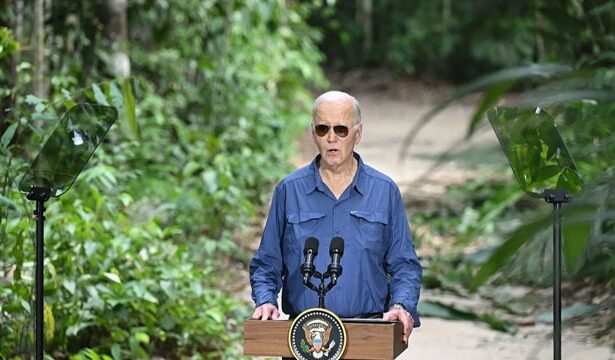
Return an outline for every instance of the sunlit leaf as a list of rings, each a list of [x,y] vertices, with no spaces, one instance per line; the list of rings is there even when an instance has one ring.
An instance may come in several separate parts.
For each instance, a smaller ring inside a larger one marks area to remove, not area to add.
[[[95,99],[98,103],[102,105],[109,106],[108,102],[106,97],[100,88],[97,84],[93,84],[92,87]]]
[[[6,128],[0,139],[0,143],[4,149],[8,148],[15,134],[16,130],[18,126],[18,123],[13,123]]]
[[[28,104],[32,105],[36,105],[42,102],[44,100],[36,96],[29,94],[27,96],[26,94],[25,102]]]
[[[50,341],[54,338],[55,330],[55,320],[52,308],[49,304],[44,304],[43,318],[44,326],[44,337],[45,341]]]
[[[129,127],[133,135],[136,136],[138,135],[138,126],[136,118],[136,110],[135,99],[133,93],[131,84],[129,79],[124,79],[121,85],[123,94],[124,104],[124,110]]]
[[[119,276],[116,274],[108,272],[103,273],[103,275],[110,280],[118,284],[121,284],[121,280]]]

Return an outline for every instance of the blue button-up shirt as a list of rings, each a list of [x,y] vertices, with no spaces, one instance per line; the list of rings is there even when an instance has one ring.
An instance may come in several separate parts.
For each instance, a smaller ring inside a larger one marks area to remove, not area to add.
[[[392,304],[401,303],[412,315],[416,326],[420,325],[417,310],[422,270],[416,255],[400,191],[394,182],[387,176],[364,164],[359,155],[354,153],[359,163],[358,169],[351,184],[337,200],[321,179],[318,169],[320,154],[308,165],[291,173],[276,186],[271,206],[259,248],[250,265],[252,296],[257,306],[267,303],[277,304],[277,294],[282,287],[282,309],[286,314],[296,315],[307,309],[318,306],[318,294],[305,286],[300,268],[304,260],[303,249],[307,238],[313,236],[319,240],[319,252],[314,262],[317,271],[324,273],[331,260],[328,251],[332,237],[340,236],[344,239],[345,247],[341,263],[343,271],[335,287],[325,296],[325,307],[341,317],[356,317],[361,315],[386,312]]]

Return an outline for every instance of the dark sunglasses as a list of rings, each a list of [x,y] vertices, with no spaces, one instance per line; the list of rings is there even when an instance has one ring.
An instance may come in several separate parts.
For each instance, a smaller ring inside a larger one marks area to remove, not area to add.
[[[349,129],[347,126],[343,125],[334,125],[333,128],[334,132],[337,136],[342,138],[346,137],[349,133]],[[320,137],[326,136],[330,130],[331,126],[323,124],[319,124],[314,126],[315,133]]]

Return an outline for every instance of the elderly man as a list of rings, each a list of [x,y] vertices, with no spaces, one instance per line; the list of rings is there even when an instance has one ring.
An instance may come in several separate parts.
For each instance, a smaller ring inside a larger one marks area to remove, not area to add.
[[[259,248],[250,265],[252,296],[257,306],[251,318],[265,320],[278,318],[277,295],[282,288],[282,310],[293,318],[306,309],[318,307],[318,295],[303,285],[303,277],[300,267],[304,260],[302,249],[306,239],[312,236],[320,240],[320,249],[328,249],[332,237],[340,236],[345,239],[345,248],[342,260],[343,274],[325,299],[325,307],[343,318],[358,317],[381,317],[386,320],[400,320],[404,326],[403,339],[405,343],[413,328],[420,325],[417,309],[422,271],[416,255],[400,191],[390,178],[365,164],[353,148],[361,141],[362,129],[360,108],[356,99],[348,94],[337,91],[329,91],[315,99],[313,110],[312,137],[320,153],[310,164],[293,172],[281,181],[276,188]],[[317,270],[326,270],[329,256],[316,256],[315,264]]]

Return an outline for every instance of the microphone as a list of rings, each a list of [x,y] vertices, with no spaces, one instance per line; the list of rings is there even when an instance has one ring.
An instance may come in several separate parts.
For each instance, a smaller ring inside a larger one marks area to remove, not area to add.
[[[340,263],[342,257],[344,252],[344,242],[343,238],[339,237],[334,237],[331,242],[329,251],[331,258],[331,263],[328,267],[328,271],[331,275],[333,284],[337,282],[337,277],[341,276],[342,272],[342,267]]]
[[[309,278],[315,271],[314,260],[318,253],[318,248],[319,244],[318,240],[314,237],[310,237],[306,239],[304,249],[305,262],[301,265],[301,271],[303,274],[303,280],[304,284],[308,284]]]

